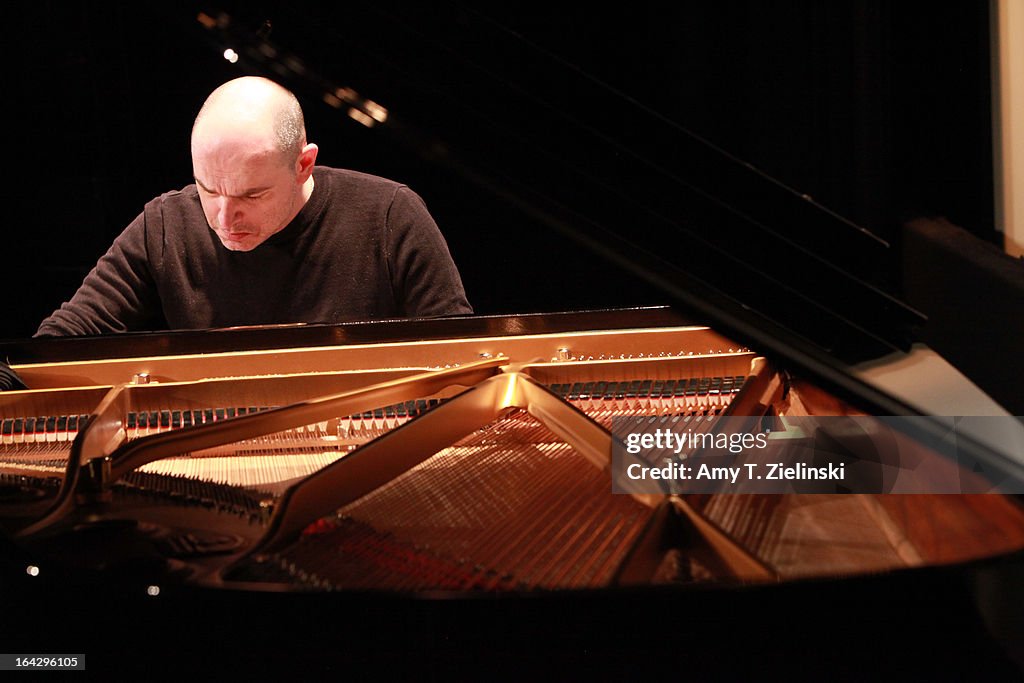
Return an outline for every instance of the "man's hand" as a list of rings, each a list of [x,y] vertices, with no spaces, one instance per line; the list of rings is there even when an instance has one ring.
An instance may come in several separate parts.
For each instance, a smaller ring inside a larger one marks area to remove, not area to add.
[[[0,361],[0,391],[28,389],[25,384],[13,369],[3,361]]]

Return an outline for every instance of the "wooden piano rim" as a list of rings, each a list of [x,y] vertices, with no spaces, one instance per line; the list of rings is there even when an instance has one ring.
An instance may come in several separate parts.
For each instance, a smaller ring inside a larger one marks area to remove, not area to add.
[[[329,371],[395,368],[395,358],[402,358],[402,368],[425,369],[473,362],[481,358],[503,355],[518,361],[556,361],[563,350],[578,355],[587,355],[597,343],[614,336],[624,356],[631,348],[637,354],[667,349],[685,356],[717,356],[750,352],[702,325],[668,328],[646,327],[623,330],[589,330],[564,333],[520,334],[498,337],[476,336],[445,340],[425,339],[380,343],[179,355],[165,355],[13,365],[29,386],[39,389],[96,385],[110,386],[132,382],[136,376],[144,374],[151,382],[190,381],[228,376],[237,377],[259,375],[262,368],[274,368],[273,374],[294,374]]]

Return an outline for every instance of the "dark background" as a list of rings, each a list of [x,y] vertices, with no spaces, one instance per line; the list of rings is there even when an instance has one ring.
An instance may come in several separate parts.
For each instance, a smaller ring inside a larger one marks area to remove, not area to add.
[[[634,138],[670,159],[676,144],[647,125],[658,116],[694,133],[899,246],[897,226],[912,215],[941,215],[993,242],[988,2],[847,2],[683,2],[669,8],[638,5],[581,11],[534,5],[467,7],[444,3],[427,7],[385,2],[345,7],[315,3],[226,3],[217,7],[254,31],[269,18],[272,41],[336,84],[352,87],[419,131],[417,140],[438,140],[473,164],[560,185],[558,163],[599,176],[609,189],[617,186],[615,149],[597,158],[589,141],[570,132],[574,122],[611,132],[627,148]],[[41,319],[72,294],[86,272],[152,196],[190,183],[189,130],[204,97],[221,82],[244,73],[221,57],[194,20],[200,6],[188,3],[104,4],[35,2],[8,15],[8,189],[14,205],[2,230],[6,256],[2,284],[9,295],[0,338],[29,336]],[[446,236],[478,313],[547,311],[661,303],[665,297],[555,234],[515,205],[492,197],[443,165],[356,123],[303,92],[310,140],[321,145],[320,162],[375,173],[406,182],[424,197]],[[558,198],[570,205],[584,205],[594,193],[565,191]],[[625,233],[634,229],[628,209],[607,222]],[[532,148],[516,137],[522,124],[530,131]],[[888,286],[898,292],[898,278],[882,274]],[[678,253],[689,247],[678,241],[665,245]]]
[[[682,135],[660,137],[653,111],[869,229],[899,250],[899,225],[914,215],[942,215],[993,243],[988,2],[704,0],[657,8],[635,3],[576,11],[539,4],[485,6],[311,3],[224,3],[223,9],[252,29],[271,19],[271,38],[327,78],[380,102],[424,134],[418,140],[442,140],[478,166],[494,160],[502,174],[539,177],[553,187],[566,165],[616,187],[616,157],[634,141],[671,159]],[[391,605],[324,599],[271,605],[206,594],[142,606],[71,584],[40,608],[36,592],[2,591],[12,646],[37,647],[39,632],[67,651],[84,646],[96,670],[126,661],[141,672],[167,666],[207,673],[211,668],[352,673],[338,653],[357,666],[402,666],[427,679],[438,660],[463,673],[475,664],[490,677],[520,678],[522,664],[548,674],[558,660],[600,680],[666,667],[721,678],[722,667],[785,670],[789,677],[859,679],[865,674],[923,672],[937,679],[959,679],[1009,665],[978,619],[968,576],[937,569],[892,577],[784,588],[766,594],[706,592],[638,600],[632,595],[587,601],[452,605],[419,601],[396,617]],[[11,209],[2,228],[5,259],[0,282],[7,295],[0,339],[26,336],[75,289],[100,255],[153,196],[190,183],[189,130],[202,101],[215,86],[243,72],[222,59],[193,21],[198,8],[191,3],[70,3],[41,1],[22,5],[5,16],[7,171]],[[300,93],[321,162],[376,173],[408,183],[423,196],[443,229],[478,313],[546,311],[661,303],[664,296],[556,234],[517,205],[489,195],[444,166],[351,121],[306,93]],[[572,120],[614,132],[626,147],[598,155],[572,135]],[[628,208],[606,216],[622,233],[640,229]],[[579,207],[597,198],[566,184],[558,197]],[[881,280],[898,293],[900,283],[889,262],[881,264]],[[544,130],[549,126],[556,159],[544,153]],[[121,620],[112,637],[97,617]],[[686,254],[691,245],[673,240],[665,250]],[[64,600],[81,613],[45,609]],[[303,656],[287,651],[280,643],[303,643]],[[522,124],[530,130],[530,146],[517,136]],[[0,553],[23,580],[22,566]],[[228,642],[228,657],[209,656]],[[644,645],[658,656],[639,660]]]

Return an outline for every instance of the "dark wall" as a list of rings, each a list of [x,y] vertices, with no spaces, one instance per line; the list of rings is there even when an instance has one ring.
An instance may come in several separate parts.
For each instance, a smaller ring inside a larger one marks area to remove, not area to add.
[[[665,9],[555,10],[549,7],[474,10],[384,3],[342,9],[301,2],[225,6],[238,21],[255,27],[270,18],[271,38],[330,79],[380,101],[430,136],[467,152],[476,162],[502,158],[517,141],[508,132],[527,108],[488,109],[494,89],[528,103],[531,85],[560,96],[545,102],[573,113],[577,93],[608,85],[606,99],[586,100],[585,107],[600,109],[626,98],[684,127],[887,238],[896,238],[899,221],[916,214],[940,214],[992,240],[987,3],[850,2],[687,2]],[[189,182],[188,134],[192,118],[208,91],[240,72],[205,42],[188,3],[104,5],[39,2],[18,9],[10,21],[14,47],[8,57],[11,214],[2,229],[7,257],[1,283],[10,294],[0,337],[25,336],[74,289],[97,258],[150,197]],[[658,303],[663,297],[554,234],[525,213],[346,119],[311,97],[306,100],[310,138],[322,146],[321,161],[402,179],[423,195],[449,240],[475,307],[482,313],[547,310]],[[531,173],[546,163],[538,156],[520,164],[519,173]],[[609,218],[628,232],[629,214]],[[534,129],[543,129],[545,112],[538,108]],[[586,149],[576,167],[587,169]],[[620,125],[611,115],[601,125]]]

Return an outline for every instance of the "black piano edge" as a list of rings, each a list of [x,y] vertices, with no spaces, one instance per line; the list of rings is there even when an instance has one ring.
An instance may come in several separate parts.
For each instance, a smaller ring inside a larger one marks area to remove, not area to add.
[[[99,336],[51,337],[0,340],[0,358],[6,358],[9,364],[20,364],[96,360],[125,357],[177,355],[402,342],[442,339],[562,333],[603,330],[620,330],[641,327],[667,327],[694,324],[669,307],[653,306],[622,309],[603,309],[568,312],[446,317],[325,324],[290,324],[199,330],[132,332]]]
[[[22,552],[12,546],[0,558],[0,609],[17,619],[3,619],[0,631],[7,652],[85,652],[89,671],[162,669],[174,673],[254,673],[303,671],[305,677],[358,672],[358,678],[394,678],[474,680],[521,680],[524,675],[561,679],[630,680],[624,677],[674,671],[705,681],[777,672],[795,680],[857,680],[871,674],[873,680],[1020,680],[1024,672],[1024,627],[988,598],[993,585],[1018,580],[1024,568],[1024,553],[955,566],[938,566],[838,579],[818,579],[759,586],[651,587],[479,595],[350,593],[255,593],[166,585],[154,598],[142,580],[115,582],[87,575],[26,574]]]

